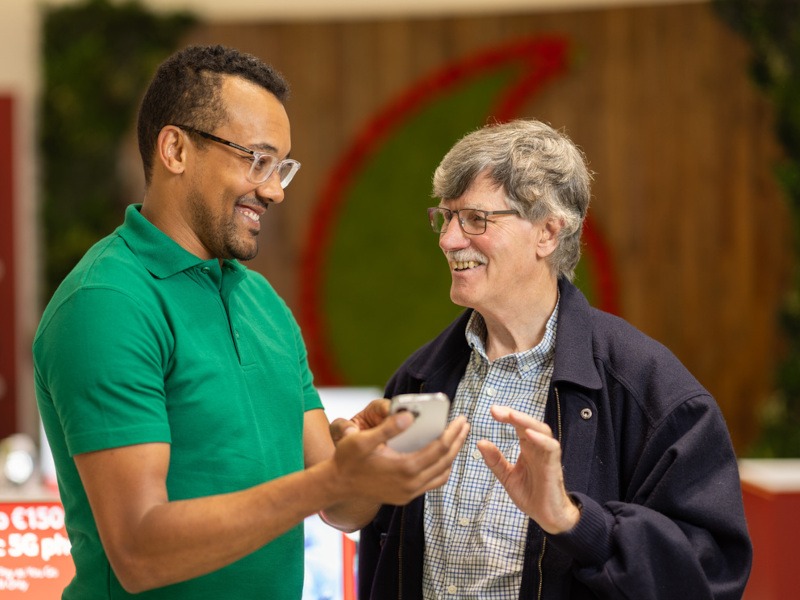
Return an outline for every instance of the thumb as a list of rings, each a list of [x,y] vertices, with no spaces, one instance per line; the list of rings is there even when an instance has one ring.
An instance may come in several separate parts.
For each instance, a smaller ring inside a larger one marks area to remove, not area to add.
[[[383,443],[401,433],[413,424],[414,420],[413,414],[408,411],[404,411],[388,417],[380,425],[366,431],[361,432],[364,436],[370,438],[372,442],[376,445]]]
[[[499,480],[502,481],[502,477],[506,472],[510,465],[497,447],[497,446],[487,440],[482,440],[476,443],[486,465]]]

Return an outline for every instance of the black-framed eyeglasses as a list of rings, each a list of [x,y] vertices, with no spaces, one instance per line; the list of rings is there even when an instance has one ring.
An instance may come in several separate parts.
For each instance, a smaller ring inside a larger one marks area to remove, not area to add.
[[[503,210],[491,211],[469,208],[464,208],[457,210],[452,210],[441,207],[432,207],[427,209],[429,221],[433,231],[437,233],[445,233],[454,215],[455,215],[464,233],[471,235],[480,235],[486,232],[487,227],[487,223],[491,222],[488,216],[497,215],[519,215],[518,210]]]
[[[301,166],[300,162],[288,158],[279,161],[275,156],[269,154],[256,151],[206,132],[184,125],[175,125],[182,130],[193,133],[211,141],[227,146],[248,154],[253,158],[247,177],[248,181],[254,184],[260,185],[269,179],[276,170],[278,172],[281,188],[286,189]]]

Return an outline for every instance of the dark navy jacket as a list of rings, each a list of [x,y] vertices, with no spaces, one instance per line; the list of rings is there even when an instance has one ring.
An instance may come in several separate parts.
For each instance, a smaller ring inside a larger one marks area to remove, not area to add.
[[[745,522],[737,463],[726,425],[716,402],[669,350],[620,319],[590,307],[584,296],[570,283],[562,280],[553,374],[545,418],[562,445],[566,489],[581,506],[581,520],[571,532],[548,536],[531,520],[528,530],[520,599],[585,599],[606,598],[692,600],[741,598],[751,568],[752,550]],[[359,600],[421,599],[424,544],[422,520],[424,496],[403,507],[383,506],[371,525],[362,530],[359,548]],[[417,351],[397,371],[387,386],[386,397],[405,392],[443,391],[453,398],[471,353],[464,332],[471,311],[467,311],[434,340]]]

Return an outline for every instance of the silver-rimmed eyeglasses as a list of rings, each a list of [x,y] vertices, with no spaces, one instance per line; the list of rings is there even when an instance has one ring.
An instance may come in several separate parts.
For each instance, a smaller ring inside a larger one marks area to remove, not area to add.
[[[247,177],[248,181],[258,186],[268,180],[276,170],[278,174],[281,187],[285,189],[291,182],[301,165],[298,161],[291,159],[278,160],[275,156],[265,153],[256,151],[206,132],[184,125],[175,125],[182,130],[193,133],[211,141],[227,146],[248,154],[253,158]]]
[[[455,215],[464,233],[471,235],[480,235],[486,232],[487,226],[490,221],[488,216],[497,215],[519,215],[518,210],[503,210],[491,211],[469,208],[464,208],[457,210],[452,210],[441,207],[432,207],[427,209],[429,221],[433,231],[437,233],[445,233],[454,215]]]

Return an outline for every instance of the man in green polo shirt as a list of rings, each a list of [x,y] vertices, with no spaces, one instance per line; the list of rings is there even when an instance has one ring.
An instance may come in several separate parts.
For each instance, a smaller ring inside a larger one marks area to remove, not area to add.
[[[313,386],[301,333],[286,305],[263,277],[238,263],[256,256],[260,220],[271,204],[279,204],[300,163],[290,158],[290,125],[283,104],[288,86],[279,74],[255,58],[224,47],[187,47],[161,64],[142,102],[137,127],[147,189],[142,204],[129,206],[122,226],[91,249],[57,290],[43,316],[33,345],[38,405],[55,461],[77,573],[63,599],[170,598],[299,599],[303,580],[303,518],[318,512],[331,524],[346,531],[365,525],[380,503],[403,504],[446,480],[451,462],[466,437],[466,423],[456,421],[438,441],[415,453],[400,456],[382,444],[410,424],[408,415],[388,419],[370,430],[349,433],[334,447],[319,397]]]

